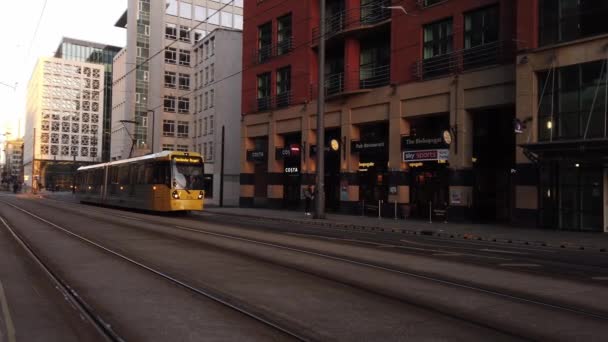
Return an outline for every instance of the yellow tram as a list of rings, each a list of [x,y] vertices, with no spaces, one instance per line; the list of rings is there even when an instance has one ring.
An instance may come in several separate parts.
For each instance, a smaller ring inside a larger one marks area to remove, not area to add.
[[[198,211],[203,210],[204,200],[204,163],[200,154],[196,153],[164,151],[159,153],[124,160],[81,167],[77,171],[75,178],[75,192],[81,203],[93,203],[121,207],[165,212],[176,211]]]

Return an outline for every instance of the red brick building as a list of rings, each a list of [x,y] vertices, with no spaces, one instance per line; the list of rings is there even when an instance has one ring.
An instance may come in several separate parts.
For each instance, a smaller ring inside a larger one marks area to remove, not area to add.
[[[601,44],[605,44],[607,29],[599,24],[598,13],[606,13],[607,5],[590,1],[575,2],[569,7],[555,0],[327,0],[325,90],[326,96],[326,196],[328,209],[353,214],[385,212],[393,215],[396,203],[399,216],[428,217],[429,212],[441,217],[446,211],[450,220],[498,221],[557,227],[565,229],[603,229],[604,208],[577,207],[578,216],[566,224],[557,202],[542,200],[545,161],[558,169],[544,145],[544,133],[537,122],[548,115],[538,110],[541,97],[538,93],[539,79],[547,84],[547,70],[557,70],[560,52],[585,51],[562,63],[566,65],[602,60]],[[317,59],[319,11],[317,1],[245,0],[242,146],[241,205],[295,208],[301,204],[303,186],[314,183],[316,142]],[[590,172],[603,175],[591,187],[599,187],[602,193],[605,184],[603,166],[595,165]],[[558,54],[549,65],[536,57],[548,54]],[[573,32],[566,19],[578,20],[578,32]],[[547,185],[561,194],[559,180]],[[598,71],[599,83],[607,76]],[[569,140],[569,136],[560,136],[559,141]],[[584,189],[576,196],[585,197]]]

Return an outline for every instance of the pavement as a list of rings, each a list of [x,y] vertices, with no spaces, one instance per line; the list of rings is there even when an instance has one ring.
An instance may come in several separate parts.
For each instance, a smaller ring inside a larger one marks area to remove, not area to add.
[[[423,235],[452,239],[463,239],[561,248],[604,252],[608,252],[608,233],[562,231],[554,230],[524,228],[512,226],[487,224],[430,222],[421,220],[407,219],[392,219],[336,214],[327,214],[326,219],[318,220],[298,211],[278,210],[255,208],[224,208],[206,207],[205,212],[221,215],[246,217],[259,220],[261,219],[289,223],[315,225],[320,227],[337,228],[358,231],[380,231],[406,234]]]
[[[608,253],[608,233],[566,231],[543,229],[526,228],[509,225],[491,224],[439,222],[435,221],[431,223],[423,220],[409,219],[393,219],[328,213],[325,219],[318,220],[299,211],[287,210],[278,210],[258,208],[214,207],[205,207],[205,212],[219,215],[243,217],[258,220],[310,225],[320,227],[357,231],[368,231],[391,232],[405,234],[430,236],[449,239],[463,239],[524,245],[553,247],[563,249],[590,251]],[[62,200],[75,200],[71,192],[43,192],[38,195],[44,197]]]

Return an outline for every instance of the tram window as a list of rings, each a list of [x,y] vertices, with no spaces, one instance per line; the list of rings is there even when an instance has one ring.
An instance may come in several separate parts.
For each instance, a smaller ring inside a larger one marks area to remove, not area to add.
[[[147,163],[145,164],[144,173],[144,184],[154,184],[154,164],[152,163]]]
[[[109,183],[112,184],[118,184],[118,168],[117,166],[113,166],[111,167],[110,167],[108,172],[109,174]]]
[[[121,184],[128,184],[129,182],[129,166],[127,165],[122,165],[118,167],[118,183]]]
[[[168,186],[170,186],[170,176],[169,163],[167,162],[159,162],[154,164],[154,184],[164,184]]]
[[[147,184],[145,176],[145,165],[143,164],[139,164],[135,166],[136,171],[136,180],[135,178],[136,184]]]

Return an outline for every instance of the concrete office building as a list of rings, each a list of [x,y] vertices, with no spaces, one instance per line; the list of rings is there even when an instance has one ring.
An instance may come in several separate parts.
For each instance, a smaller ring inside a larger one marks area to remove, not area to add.
[[[242,31],[238,30],[220,28],[213,31],[194,46],[194,69],[192,86],[195,90],[192,97],[193,101],[192,150],[202,153],[206,161],[205,168],[206,177],[205,182],[206,195],[209,199],[207,203],[215,205],[220,204],[222,156],[222,127],[225,133],[224,154],[223,205],[237,206],[239,197],[241,108],[240,98],[242,79],[240,74],[242,62]],[[178,136],[184,132],[180,127],[184,122],[168,120],[163,120],[163,137]],[[165,86],[176,87],[176,75],[166,71]],[[170,149],[167,145],[162,149]]]
[[[11,182],[23,182],[23,139],[16,139],[12,140],[6,140],[4,148],[4,158],[3,181]]]
[[[112,73],[114,57],[122,48],[114,46],[64,37],[56,50],[54,57],[63,59],[90,63],[101,64],[104,66],[104,88],[102,93],[104,106],[103,119],[102,146],[102,161],[108,161],[110,154],[111,123],[112,85]]]
[[[127,158],[131,152],[131,144],[133,144],[133,156],[169,149],[181,151],[192,149],[191,126],[193,119],[193,45],[202,39],[210,32],[219,27],[224,27],[241,29],[243,24],[243,1],[223,1],[200,0],[185,1],[171,0],[167,1],[129,0],[127,10],[115,25],[127,29],[127,46],[115,61],[114,86],[123,88],[125,96],[113,105],[111,160]],[[176,122],[175,136],[162,136],[163,122],[167,120]],[[174,75],[176,87],[166,87],[165,82],[166,73]],[[177,122],[183,122],[178,127]]]
[[[26,129],[24,137],[24,179],[27,186],[36,188],[41,184],[48,187],[52,186],[61,189],[69,189],[72,184],[74,171],[80,165],[101,162],[104,103],[103,92],[105,84],[104,65],[49,57],[43,57],[38,60],[28,85],[26,115]]]
[[[319,39],[319,2],[269,0],[262,2],[252,0],[244,1],[249,20],[244,22],[243,129],[241,160],[241,206],[299,207],[304,186],[314,184],[316,148],[322,144],[326,151],[326,208],[344,213],[377,215],[379,207],[392,216],[396,202],[399,216],[428,218],[429,213],[455,220],[498,222],[572,230],[605,230],[608,225],[608,180],[605,169],[607,97],[606,93],[606,52],[608,28],[602,21],[608,12],[606,1],[568,2],[550,0],[432,0],[401,2],[407,14],[400,9],[388,10],[389,0],[327,0],[326,41],[327,50],[325,92],[327,96],[325,142],[316,142],[317,50]]]

